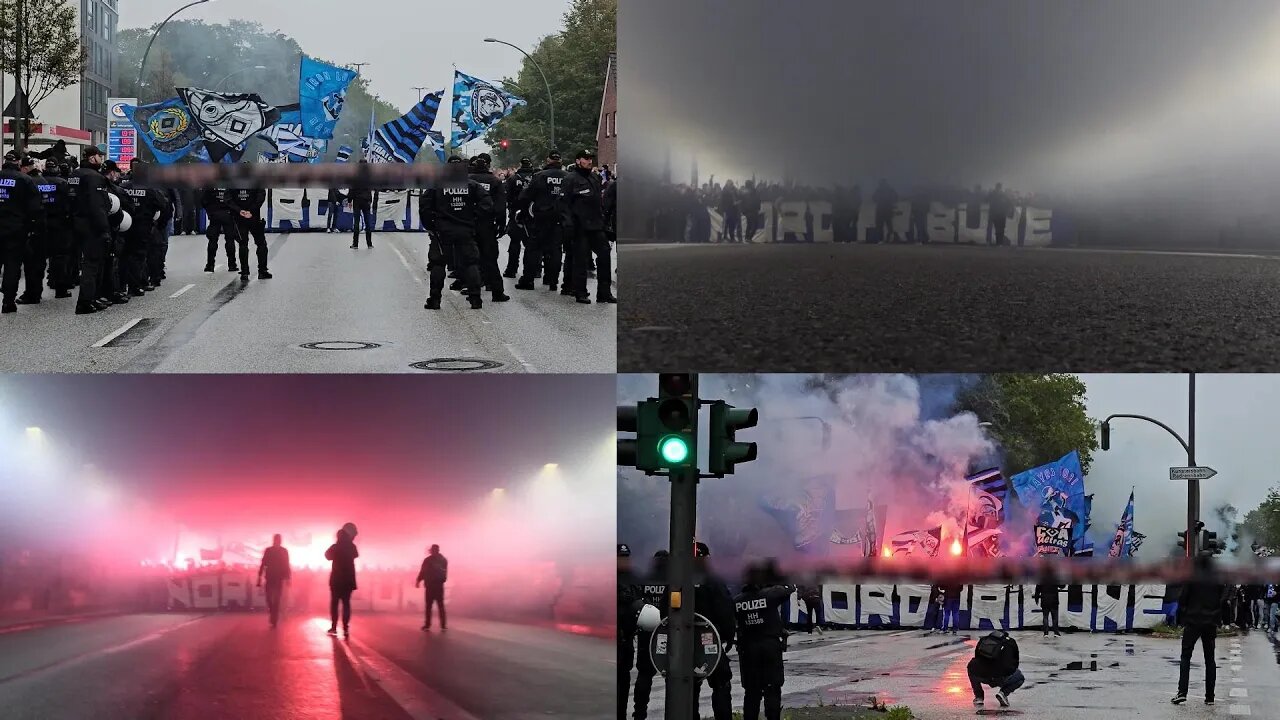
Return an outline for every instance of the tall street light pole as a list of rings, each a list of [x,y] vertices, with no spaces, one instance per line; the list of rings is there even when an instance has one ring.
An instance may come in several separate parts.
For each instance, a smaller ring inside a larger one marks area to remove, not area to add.
[[[139,70],[136,85],[141,88],[143,76],[149,55],[153,45],[159,34],[168,23],[177,15],[187,9],[214,0],[195,0],[179,8],[169,15],[153,32],[147,46]]]
[[[360,62],[358,63],[350,63],[349,67],[353,67],[357,75],[361,75],[361,68],[372,63],[366,62]]]
[[[419,103],[421,103],[425,96],[424,91],[428,88],[424,87],[414,87],[413,89],[418,92],[419,96]]]
[[[531,62],[541,75],[545,85],[548,98],[550,123],[549,123],[551,151],[553,152],[557,150],[555,135],[554,102],[551,90],[545,74],[539,64],[525,51],[521,48],[513,44],[493,38],[485,38],[483,42],[490,43],[498,43],[515,49],[522,54]]]

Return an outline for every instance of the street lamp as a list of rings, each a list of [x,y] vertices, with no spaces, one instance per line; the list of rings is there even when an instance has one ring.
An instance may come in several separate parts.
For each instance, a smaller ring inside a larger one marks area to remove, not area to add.
[[[137,78],[137,85],[141,87],[144,73],[150,51],[160,31],[177,15],[188,8],[215,0],[195,0],[177,9],[164,20],[156,29],[153,33],[149,41],[141,63]]]
[[[222,78],[219,82],[214,85],[215,89],[221,90],[226,82],[231,78],[242,73],[252,70],[265,70],[268,68],[263,65],[255,65],[257,66],[246,67],[233,72]]]
[[[359,62],[357,63],[351,63],[350,66],[355,68],[355,72],[360,75],[362,67],[372,63],[366,62]]]
[[[418,91],[419,97],[419,102],[421,102],[425,96],[424,91],[428,88],[424,87],[413,87],[414,91]]]
[[[525,51],[519,47],[513,44],[493,38],[485,38],[483,42],[502,44],[513,48],[520,52],[531,62],[541,75],[545,85],[548,97],[550,121],[550,137],[551,151],[556,151],[554,111],[554,106],[553,99],[550,87],[546,77],[539,64]]]

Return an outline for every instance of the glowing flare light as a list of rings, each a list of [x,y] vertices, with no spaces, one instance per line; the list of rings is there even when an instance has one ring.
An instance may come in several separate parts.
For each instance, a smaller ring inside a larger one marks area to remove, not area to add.
[[[957,556],[961,555],[962,551],[962,545],[958,539],[954,540],[950,547],[950,551],[952,555]]]

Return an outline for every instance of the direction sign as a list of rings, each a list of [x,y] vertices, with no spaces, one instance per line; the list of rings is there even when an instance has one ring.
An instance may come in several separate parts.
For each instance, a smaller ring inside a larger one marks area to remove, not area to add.
[[[1170,467],[1170,480],[1206,480],[1216,475],[1217,471],[1209,467],[1203,466],[1197,466],[1193,467]]]

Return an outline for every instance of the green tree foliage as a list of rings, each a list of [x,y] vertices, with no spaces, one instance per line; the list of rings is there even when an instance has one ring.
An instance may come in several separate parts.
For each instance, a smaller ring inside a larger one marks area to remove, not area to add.
[[[1250,540],[1264,546],[1274,549],[1280,549],[1280,487],[1271,487],[1268,492],[1265,500],[1256,508],[1246,513],[1241,524],[1242,532],[1241,542],[1247,545]]]
[[[1097,421],[1087,416],[1084,402],[1086,387],[1080,379],[1072,375],[991,374],[959,393],[954,410],[973,412],[981,421],[993,423],[987,430],[1000,443],[1004,459],[1003,471],[1008,476],[1057,459],[1073,450],[1078,450],[1083,471],[1088,474],[1093,452],[1098,446],[1096,431]]]
[[[617,0],[575,0],[564,16],[565,29],[561,33],[544,38],[530,53],[545,74],[554,100],[556,145],[560,151],[567,154],[595,146],[609,54],[616,51]],[[522,155],[542,160],[550,149],[550,109],[543,77],[533,63],[525,59],[517,77],[504,79],[506,89],[528,101],[528,105],[517,109],[486,135],[486,141],[493,149],[495,166],[515,166]],[[499,144],[502,139],[510,140],[510,148],[504,151]]]
[[[175,20],[167,25],[158,36],[148,58],[141,87],[137,82],[139,67],[154,27],[123,29],[118,34],[121,56],[119,66],[119,94],[123,97],[138,97],[142,104],[158,102],[176,96],[175,87],[188,86],[217,91],[258,93],[266,102],[282,105],[298,103],[298,80],[303,48],[286,34],[268,32],[258,23],[234,20],[227,24],[208,24],[199,20]],[[400,109],[372,95],[365,80],[358,77],[351,86],[326,159],[332,160],[341,144],[350,145],[359,153],[360,143],[367,136],[371,107],[378,125],[403,115]],[[254,139],[245,156],[270,149],[265,141]],[[311,54],[316,59],[337,64],[342,63]],[[264,65],[265,70],[246,69]]]
[[[38,117],[36,110],[42,101],[58,90],[73,86],[79,82],[87,61],[87,51],[82,47],[75,5],[71,0],[0,0],[0,65],[5,73],[13,74],[20,60],[22,67],[21,85],[26,91],[32,116]],[[19,7],[22,14],[23,37],[20,57],[16,55],[17,26]]]

